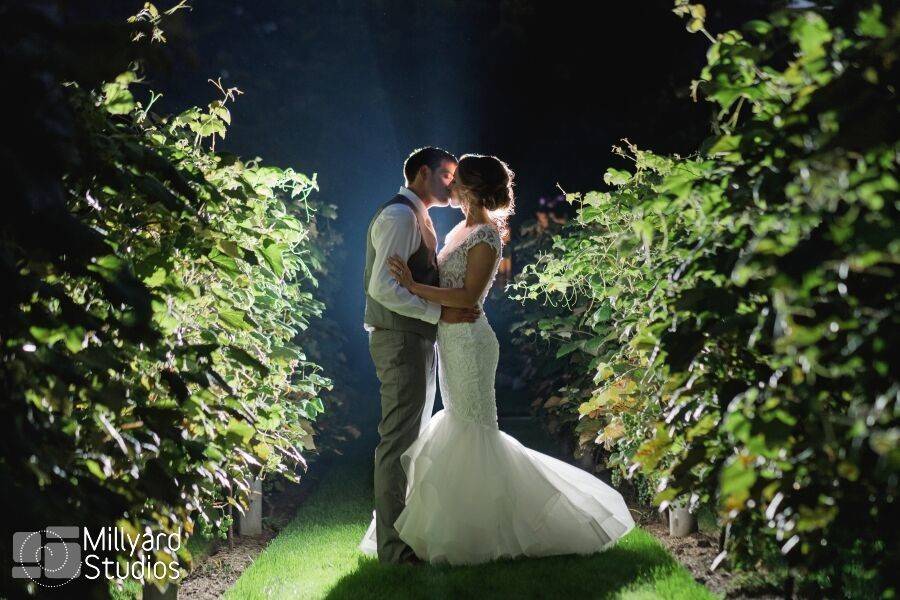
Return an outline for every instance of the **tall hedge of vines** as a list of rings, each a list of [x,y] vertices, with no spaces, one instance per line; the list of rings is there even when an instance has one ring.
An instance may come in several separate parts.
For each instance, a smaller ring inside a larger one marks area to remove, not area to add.
[[[324,409],[319,393],[331,384],[295,341],[323,307],[315,296],[316,274],[325,258],[316,224],[321,208],[309,195],[317,189],[315,177],[215,150],[215,143],[226,136],[237,89],[211,88],[215,101],[170,117],[152,111],[157,96],[141,85],[143,57],[153,57],[152,45],[165,38],[160,27],[164,14],[148,3],[129,26],[68,25],[48,3],[2,8],[2,62],[15,88],[2,148],[6,201],[0,228],[0,275],[3,287],[0,324],[0,484],[4,495],[2,548],[10,550],[11,530],[36,530],[59,523],[95,528],[117,525],[129,531],[191,532],[198,520],[215,518],[222,503],[245,506],[250,479],[268,471],[295,478],[302,471],[304,449],[312,446],[312,423]],[[65,588],[72,593],[106,594],[105,584],[78,579]],[[22,581],[8,581],[4,586],[13,596],[22,591]],[[183,567],[189,559],[183,544],[178,558]]]
[[[742,566],[788,566],[796,593],[820,597],[893,595],[890,576],[899,568],[895,519],[899,461],[900,412],[896,340],[900,338],[900,222],[898,216],[898,14],[895,6],[870,1],[779,4],[767,17],[718,34],[706,31],[704,7],[678,0],[674,11],[687,19],[688,29],[710,39],[706,65],[692,89],[714,108],[714,132],[696,153],[686,157],[659,155],[627,143],[615,150],[630,166],[605,173],[608,190],[569,196],[579,206],[577,221],[556,238],[553,250],[528,267],[516,285],[520,298],[547,302],[548,313],[525,333],[551,342],[568,368],[546,410],[573,420],[582,445],[603,445],[620,474],[648,482],[661,509],[673,503],[715,507],[729,538],[721,557]]]

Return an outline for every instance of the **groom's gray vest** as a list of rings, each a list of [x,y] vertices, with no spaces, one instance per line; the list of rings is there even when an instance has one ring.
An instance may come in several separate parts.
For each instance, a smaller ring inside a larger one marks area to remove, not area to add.
[[[401,315],[388,309],[370,296],[368,292],[375,256],[375,250],[371,235],[372,225],[384,209],[393,204],[404,204],[417,214],[417,226],[421,229],[421,220],[413,203],[403,195],[399,194],[379,208],[369,225],[367,232],[367,245],[364,278],[366,304],[364,322],[377,328],[415,333],[433,341],[436,337],[436,326],[421,320]],[[422,240],[418,248],[410,257],[407,262],[413,277],[416,282],[434,286],[440,285],[435,251],[429,248],[424,241],[424,236],[420,236]]]

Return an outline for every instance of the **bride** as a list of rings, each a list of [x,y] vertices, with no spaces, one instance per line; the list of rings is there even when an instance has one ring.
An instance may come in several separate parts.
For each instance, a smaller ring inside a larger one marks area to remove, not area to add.
[[[494,382],[499,354],[497,337],[483,313],[474,323],[439,324],[437,337],[440,387],[444,408],[436,413],[400,460],[408,481],[405,507],[394,524],[399,536],[422,559],[432,563],[473,564],[509,557],[591,553],[606,549],[635,526],[622,496],[597,478],[579,468],[523,446],[519,441],[498,429]],[[450,196],[467,217],[450,231],[438,256],[440,288],[414,282],[408,267],[398,256],[390,259],[390,270],[399,283],[417,296],[450,307],[481,307],[501,261],[501,231],[513,207],[512,171],[496,157],[471,154],[460,158]],[[369,555],[376,551],[374,518],[359,547]]]

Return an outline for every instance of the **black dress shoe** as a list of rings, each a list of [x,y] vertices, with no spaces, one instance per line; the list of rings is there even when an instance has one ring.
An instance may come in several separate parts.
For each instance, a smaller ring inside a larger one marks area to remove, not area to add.
[[[424,564],[424,561],[414,554],[410,554],[400,560],[399,564],[406,565],[420,565]]]

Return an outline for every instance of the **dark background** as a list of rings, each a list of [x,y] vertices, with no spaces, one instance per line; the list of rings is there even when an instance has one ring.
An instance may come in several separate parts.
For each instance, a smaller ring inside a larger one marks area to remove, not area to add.
[[[672,0],[609,2],[432,0],[428,1],[266,0],[260,2],[195,0],[191,11],[181,11],[165,21],[167,66],[148,73],[145,88],[164,93],[157,111],[172,113],[216,99],[218,93],[206,80],[219,78],[245,92],[232,107],[233,126],[218,148],[319,176],[320,199],[339,206],[338,228],[345,238],[345,258],[339,265],[342,302],[328,308],[349,337],[348,355],[365,382],[373,377],[362,325],[362,278],[365,231],[373,210],[403,184],[401,162],[416,146],[439,145],[459,155],[466,152],[492,153],[507,161],[516,173],[518,213],[512,227],[531,217],[538,197],[564,191],[584,191],[603,187],[602,175],[608,166],[625,166],[609,149],[622,138],[658,152],[690,153],[708,133],[709,107],[689,99],[689,85],[702,68],[709,43],[702,35],[687,33],[684,21],[672,13]],[[757,0],[707,2],[709,31],[720,32],[765,12],[767,3]],[[139,9],[140,1],[73,6],[76,18],[123,18]],[[432,210],[440,237],[462,216],[456,210]],[[158,3],[163,10],[176,2]]]

